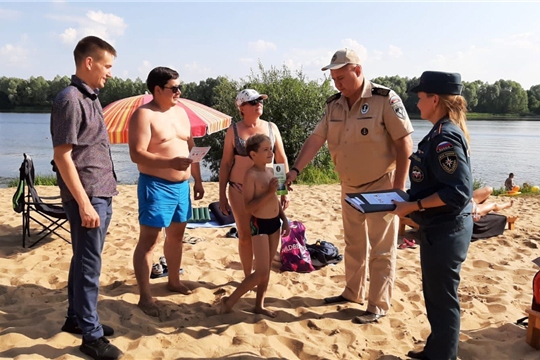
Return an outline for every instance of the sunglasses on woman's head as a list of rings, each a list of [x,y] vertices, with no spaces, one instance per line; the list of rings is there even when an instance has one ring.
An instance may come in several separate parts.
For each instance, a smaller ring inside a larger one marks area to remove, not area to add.
[[[181,92],[182,88],[181,84],[176,86],[170,86],[172,87],[163,86],[164,89],[171,89],[171,91],[175,94],[179,92]]]
[[[242,105],[244,105],[248,104],[252,106],[257,106],[255,105],[261,104],[263,103],[263,99],[262,98],[258,98],[260,99],[257,99],[249,101],[243,103]]]

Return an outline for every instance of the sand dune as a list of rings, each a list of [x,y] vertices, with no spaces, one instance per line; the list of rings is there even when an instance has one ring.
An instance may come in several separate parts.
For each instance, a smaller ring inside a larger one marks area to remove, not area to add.
[[[273,319],[251,313],[255,294],[249,293],[237,303],[232,313],[218,316],[216,304],[223,296],[232,292],[243,276],[237,253],[237,240],[225,237],[228,228],[187,230],[188,235],[204,240],[193,245],[184,243],[183,276],[193,290],[193,294],[186,296],[167,292],[165,278],[152,280],[152,291],[166,309],[160,318],[151,318],[137,308],[138,294],[132,264],[132,256],[138,235],[136,187],[124,184],[114,202],[114,214],[104,251],[99,311],[102,322],[115,327],[116,333],[110,340],[125,352],[125,359],[202,359],[215,358],[238,359],[406,359],[407,351],[421,347],[429,332],[422,295],[418,248],[398,250],[397,277],[391,312],[376,325],[356,325],[350,320],[366,307],[359,304],[323,305],[322,297],[341,294],[344,284],[344,263],[306,274],[279,272],[279,263],[275,262],[268,291],[267,306],[279,314]],[[538,270],[531,260],[539,256],[540,232],[540,197],[515,197],[515,205],[502,213],[519,215],[515,230],[506,232],[501,236],[472,243],[468,257],[463,266],[460,293],[462,308],[462,328],[459,349],[459,359],[540,359],[540,352],[525,344],[526,328],[514,324],[530,305],[532,296],[532,276]],[[56,237],[47,238],[32,249],[23,249],[21,245],[21,216],[11,210],[11,197],[15,189],[0,189],[0,357],[22,359],[67,359],[86,358],[79,350],[80,337],[60,331],[67,306],[67,280],[71,249],[69,244]],[[291,196],[292,204],[286,215],[293,220],[300,220],[306,225],[309,243],[321,239],[331,241],[342,250],[344,245],[338,185],[296,186]],[[204,206],[218,198],[217,183],[205,183],[206,197],[195,206]],[[37,187],[41,195],[56,195],[59,191],[54,187]],[[405,237],[414,239],[415,233],[409,229]],[[159,245],[154,257],[157,262],[162,249]]]

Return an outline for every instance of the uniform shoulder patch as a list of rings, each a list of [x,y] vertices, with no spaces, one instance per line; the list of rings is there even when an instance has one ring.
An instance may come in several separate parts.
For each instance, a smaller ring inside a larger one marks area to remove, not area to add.
[[[448,141],[443,141],[439,143],[436,148],[436,152],[438,153],[449,150],[453,149],[453,144]]]
[[[391,89],[384,87],[384,86],[372,83],[372,95],[388,96],[391,90]]]
[[[341,93],[339,93],[341,92],[337,93],[329,97],[326,101],[327,104],[332,102],[340,98],[341,97]]]
[[[453,174],[458,167],[458,159],[456,153],[453,151],[446,151],[438,156],[439,163],[442,169],[446,172],[450,174]]]

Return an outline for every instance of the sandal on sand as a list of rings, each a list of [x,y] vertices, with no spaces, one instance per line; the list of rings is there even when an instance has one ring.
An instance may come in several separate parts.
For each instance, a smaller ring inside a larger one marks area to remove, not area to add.
[[[236,228],[234,227],[232,227],[226,234],[225,236],[228,238],[238,238],[238,232]]]
[[[163,267],[161,264],[157,263],[158,264],[153,264],[150,277],[153,278],[157,278],[163,276],[164,270],[163,271]]]
[[[162,266],[165,272],[167,269],[167,264],[165,256],[161,256],[159,259],[159,262]]]
[[[159,263],[152,265],[152,270],[150,276],[151,279],[159,278],[163,277],[168,276],[168,269],[165,268],[164,270],[163,266]],[[183,274],[183,268],[180,268],[179,273],[179,274]]]
[[[198,237],[188,236],[190,237],[185,236],[187,237],[184,237],[183,242],[186,243],[193,245],[197,244],[198,242],[205,241],[202,238]]]
[[[398,249],[403,249],[410,248],[414,249],[417,247],[414,239],[410,240],[405,238],[403,238],[403,243],[398,246]]]

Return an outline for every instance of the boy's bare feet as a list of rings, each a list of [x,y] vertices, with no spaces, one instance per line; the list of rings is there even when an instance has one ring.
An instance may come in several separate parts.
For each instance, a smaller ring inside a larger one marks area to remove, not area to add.
[[[182,294],[184,295],[188,295],[192,293],[192,291],[186,286],[181,282],[177,285],[173,284],[169,282],[167,285],[168,290],[173,292],[177,292]]]
[[[255,313],[260,314],[273,318],[274,318],[278,315],[276,313],[265,308],[259,307],[255,307],[254,312]]]
[[[160,311],[156,301],[153,298],[150,302],[146,302],[140,301],[139,302],[137,306],[146,314],[153,317],[159,317],[160,315]]]
[[[221,314],[229,313],[232,311],[232,307],[229,306],[227,302],[227,300],[230,298],[228,297],[224,297],[221,299],[220,306],[218,313]]]

